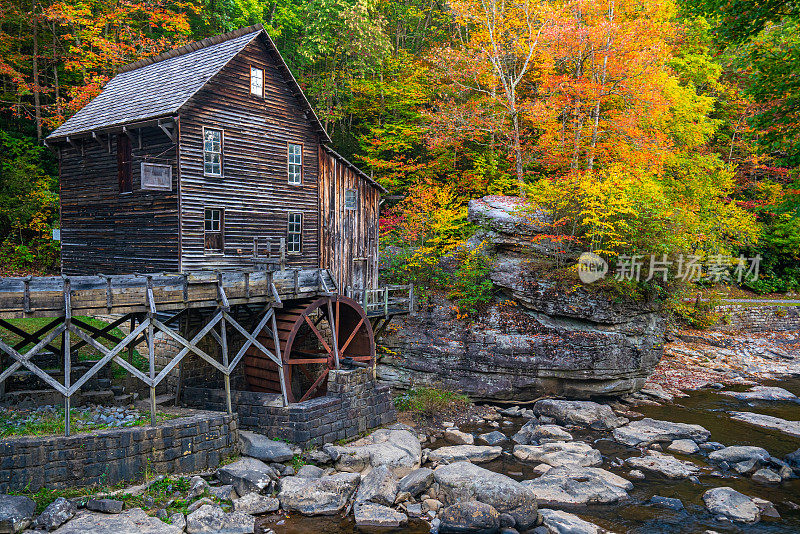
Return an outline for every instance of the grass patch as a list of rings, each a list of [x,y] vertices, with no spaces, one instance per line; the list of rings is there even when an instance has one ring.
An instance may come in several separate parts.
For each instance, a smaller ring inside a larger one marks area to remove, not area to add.
[[[41,436],[62,434],[64,430],[64,409],[60,408],[51,412],[47,411],[22,411],[10,410],[0,411],[0,438],[15,436]],[[150,411],[140,412],[137,418],[118,427],[97,422],[92,420],[93,412],[75,408],[70,410],[70,427],[71,435],[110,428],[121,428],[150,425]],[[157,413],[156,417],[157,423],[181,417],[179,414]]]
[[[419,387],[411,389],[395,398],[395,406],[398,411],[405,412],[411,412],[413,416],[430,417],[439,414],[451,413],[464,408],[472,403],[466,395],[437,387]]]

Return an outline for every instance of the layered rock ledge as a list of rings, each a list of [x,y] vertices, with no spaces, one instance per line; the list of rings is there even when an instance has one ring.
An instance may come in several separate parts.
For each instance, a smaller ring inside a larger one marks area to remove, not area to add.
[[[545,235],[549,231],[543,214],[520,213],[521,201],[510,197],[485,197],[469,203],[469,219],[480,227],[471,244],[475,246],[483,241],[485,250],[494,257],[491,278],[498,291],[497,297],[471,325],[457,319],[448,300],[439,296],[410,316],[397,319],[397,331],[382,340],[391,353],[380,360],[378,371],[380,378],[396,387],[406,387],[410,384],[435,384],[459,390],[478,400],[530,400],[545,394],[580,398],[631,393],[641,388],[663,353],[665,321],[656,302],[609,295],[590,287],[559,284],[542,278],[530,263],[532,258],[547,256],[551,248]]]

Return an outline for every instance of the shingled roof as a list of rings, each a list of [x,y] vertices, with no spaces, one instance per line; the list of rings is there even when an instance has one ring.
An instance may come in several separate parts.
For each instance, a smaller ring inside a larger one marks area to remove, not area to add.
[[[253,40],[259,35],[263,35],[292,91],[298,99],[309,119],[314,123],[324,142],[330,142],[329,137],[303,92],[266,31],[260,24],[199,41],[125,66],[105,87],[100,94],[48,136],[47,140],[52,141],[87,134],[93,131],[113,129],[128,124],[172,116],[215,75]]]

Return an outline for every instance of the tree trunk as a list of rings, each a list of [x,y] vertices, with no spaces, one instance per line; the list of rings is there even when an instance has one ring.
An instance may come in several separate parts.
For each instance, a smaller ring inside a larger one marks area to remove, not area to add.
[[[39,51],[38,28],[37,16],[35,12],[36,4],[34,4],[32,13],[33,35],[33,53],[32,64],[33,74],[35,119],[37,135],[37,139],[40,143],[42,139],[41,95],[40,94],[38,57]]]
[[[513,119],[514,135],[513,135],[515,162],[515,168],[518,182],[520,186],[520,195],[524,197],[524,192],[522,186],[524,184],[524,180],[521,145],[520,138],[520,133],[518,111],[513,111]]]

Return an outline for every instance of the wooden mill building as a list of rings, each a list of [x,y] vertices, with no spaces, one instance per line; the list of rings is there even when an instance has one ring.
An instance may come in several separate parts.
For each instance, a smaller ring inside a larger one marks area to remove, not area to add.
[[[92,101],[53,132],[46,141],[58,151],[60,160],[62,269],[65,275],[115,274],[215,270],[249,270],[282,255],[289,266],[331,269],[338,287],[374,288],[377,284],[378,216],[381,186],[331,149],[329,136],[266,31],[259,25],[204,40],[125,66]]]

